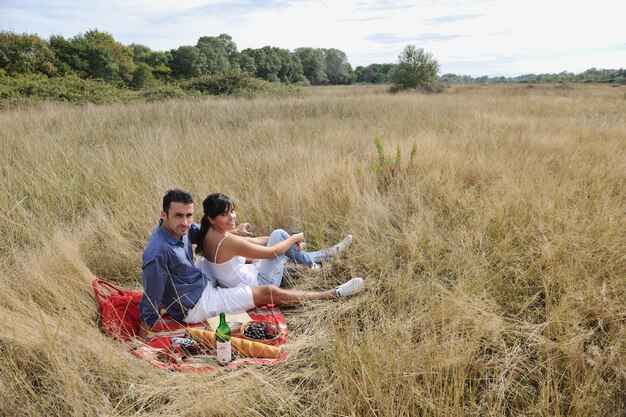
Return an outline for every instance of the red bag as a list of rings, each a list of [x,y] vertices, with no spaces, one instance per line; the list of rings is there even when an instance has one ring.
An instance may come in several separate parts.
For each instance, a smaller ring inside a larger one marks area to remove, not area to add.
[[[106,333],[111,336],[125,341],[130,339],[138,333],[140,325],[140,320],[139,303],[143,294],[139,292],[131,292],[123,290],[110,283],[100,279],[94,279],[92,283],[98,304],[98,308],[101,314],[102,324]]]

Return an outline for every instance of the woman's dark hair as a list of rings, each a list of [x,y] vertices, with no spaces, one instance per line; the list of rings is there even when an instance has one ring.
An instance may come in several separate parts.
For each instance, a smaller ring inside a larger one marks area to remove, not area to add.
[[[235,203],[231,198],[221,193],[215,193],[208,196],[203,202],[203,216],[202,216],[200,232],[197,238],[195,252],[198,255],[202,255],[203,249],[203,241],[211,225],[210,224],[207,217],[215,218],[219,215],[231,209],[235,209]]]

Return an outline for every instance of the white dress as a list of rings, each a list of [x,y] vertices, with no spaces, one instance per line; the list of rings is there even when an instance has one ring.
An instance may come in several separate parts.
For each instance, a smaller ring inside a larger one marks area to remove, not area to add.
[[[252,286],[258,286],[258,268],[257,264],[246,264],[246,258],[241,256],[235,256],[229,260],[223,263],[218,263],[212,262],[207,259],[199,256],[196,264],[209,279],[211,283],[214,287],[218,285],[223,288],[233,288],[241,285]],[[225,238],[225,236],[218,244],[215,255],[215,259],[217,259],[217,255],[221,244]]]

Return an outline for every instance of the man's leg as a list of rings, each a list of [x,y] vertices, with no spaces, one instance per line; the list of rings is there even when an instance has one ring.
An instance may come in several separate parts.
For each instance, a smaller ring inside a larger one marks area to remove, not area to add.
[[[331,290],[323,291],[305,291],[279,288],[269,285],[250,287],[252,291],[252,297],[255,305],[259,306],[267,304],[286,305],[290,305],[301,304],[305,302],[319,300],[333,300],[333,299],[350,297],[363,290],[365,284],[363,278],[359,277],[355,277]]]
[[[222,312],[226,313],[234,311],[251,309],[255,306],[260,306],[268,304],[285,305],[294,305],[317,300],[330,300],[349,297],[364,289],[364,279],[356,277],[337,287],[326,291],[305,291],[279,288],[271,285],[253,286],[242,286],[224,289],[217,289],[207,286],[194,308],[189,311],[185,319],[187,323],[201,322]]]

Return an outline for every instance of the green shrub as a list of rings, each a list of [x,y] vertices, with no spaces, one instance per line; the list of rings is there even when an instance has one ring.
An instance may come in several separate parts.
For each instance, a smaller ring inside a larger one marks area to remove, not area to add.
[[[215,95],[247,95],[269,90],[271,85],[268,82],[254,78],[247,74],[238,72],[231,72],[218,75],[197,77],[181,83],[182,88],[186,90],[191,90],[198,91],[204,94]]]
[[[138,97],[146,101],[156,101],[169,99],[176,98],[182,98],[192,96],[194,95],[193,92],[189,92],[182,89],[178,86],[172,85],[162,85],[138,91]]]
[[[375,144],[377,152],[377,157],[375,163],[375,169],[377,176],[377,184],[379,191],[384,192],[388,191],[390,187],[395,184],[410,172],[414,165],[414,160],[417,154],[417,144],[413,143],[409,158],[409,163],[402,167],[402,158],[400,145],[396,145],[396,154],[394,160],[389,156],[385,155],[384,147],[381,139],[379,135],[375,135]]]
[[[208,76],[196,78],[177,84],[162,84],[149,76],[141,78],[147,74],[137,74],[138,86],[145,81],[149,84],[137,90],[132,90],[121,88],[106,82],[97,80],[83,79],[75,75],[66,75],[62,77],[49,77],[38,74],[31,74],[12,77],[0,75],[0,107],[5,108],[30,102],[45,101],[57,101],[81,104],[89,103],[102,104],[121,102],[144,101],[155,101],[174,98],[195,97],[206,95],[221,95],[245,97],[252,97],[260,94],[277,95],[293,95],[301,90],[297,87],[290,87],[274,84],[240,73],[235,72],[216,76]]]
[[[131,87],[135,89],[139,89],[152,86],[155,82],[155,77],[154,77],[152,68],[148,64],[144,63],[140,63],[136,65],[136,66],[132,74],[132,78],[130,84]]]
[[[73,75],[62,77],[49,78],[43,75],[25,75],[16,77],[0,77],[0,100],[11,100],[28,99],[36,101],[60,101],[80,104],[89,103],[107,103],[132,101],[133,95],[126,90],[120,89],[101,81],[85,80]]]
[[[439,70],[439,63],[430,52],[425,52],[423,48],[417,48],[413,45],[407,45],[398,57],[398,65],[391,75],[391,82],[399,89],[418,88],[432,89],[437,82],[437,74]]]

